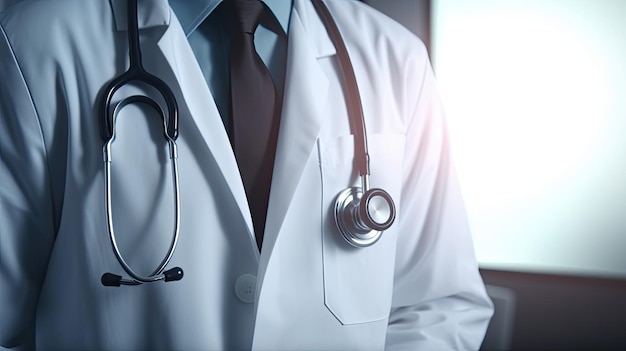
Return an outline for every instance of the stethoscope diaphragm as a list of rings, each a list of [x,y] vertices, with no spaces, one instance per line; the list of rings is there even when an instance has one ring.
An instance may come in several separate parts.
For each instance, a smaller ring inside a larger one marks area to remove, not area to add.
[[[355,247],[364,247],[371,246],[379,240],[383,232],[393,224],[396,212],[394,203],[391,197],[386,191],[377,188],[366,190],[364,194],[361,187],[350,187],[338,194],[335,201],[334,212],[335,222],[340,232],[346,241],[351,245]]]

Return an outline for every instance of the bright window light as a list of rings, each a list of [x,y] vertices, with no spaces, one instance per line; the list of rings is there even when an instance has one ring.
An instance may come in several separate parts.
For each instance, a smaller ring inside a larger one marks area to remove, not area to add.
[[[433,63],[446,109],[452,135],[454,155],[469,213],[479,262],[483,267],[561,273],[626,276],[626,20],[626,0],[434,0],[433,5]]]

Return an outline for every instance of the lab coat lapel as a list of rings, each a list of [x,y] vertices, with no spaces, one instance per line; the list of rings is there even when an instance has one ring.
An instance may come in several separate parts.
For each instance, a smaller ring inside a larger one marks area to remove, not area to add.
[[[290,20],[284,100],[272,182],[260,270],[260,276],[262,276],[294,194],[317,139],[320,128],[321,118],[327,102],[328,80],[318,61],[320,58],[334,54],[334,48],[321,22],[308,1],[296,1]]]
[[[197,61],[185,37],[181,28],[174,30],[170,28],[159,42],[161,48],[166,58],[174,70],[184,98],[193,120],[203,137],[204,142],[214,158],[239,207],[240,212],[246,222],[251,240],[256,244],[253,232],[252,222],[246,196],[235,157],[221,118]],[[172,21],[172,25],[180,27],[177,21]]]
[[[212,155],[230,190],[238,205],[241,214],[246,223],[251,241],[256,247],[251,217],[245,192],[235,157],[222,121],[212,95],[204,78],[201,70],[178,22],[174,19],[169,29],[159,42],[159,46],[175,73],[191,117],[202,136],[208,150]]]
[[[219,170],[222,174],[239,208],[242,218],[246,223],[252,244],[256,246],[250,213],[245,193],[234,154],[218,110],[195,56],[176,17],[171,15],[171,10],[166,0],[139,1],[138,8],[140,29],[164,25],[169,26],[158,42],[159,48],[170,66],[175,78],[170,81],[165,80],[170,87],[178,86],[184,99],[178,101],[179,106],[184,103],[188,109],[194,123],[201,135],[207,149],[214,158]],[[118,30],[126,30],[126,0],[110,0]]]

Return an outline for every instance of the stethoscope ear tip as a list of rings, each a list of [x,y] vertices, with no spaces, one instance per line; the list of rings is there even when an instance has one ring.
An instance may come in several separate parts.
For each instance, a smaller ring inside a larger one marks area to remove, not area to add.
[[[115,287],[119,287],[121,284],[122,278],[121,276],[110,273],[104,273],[101,278],[101,281],[102,285],[106,286]]]
[[[164,277],[165,282],[182,280],[181,279],[183,278],[184,274],[183,270],[179,267],[175,267],[171,269],[164,272],[164,273],[165,279]]]

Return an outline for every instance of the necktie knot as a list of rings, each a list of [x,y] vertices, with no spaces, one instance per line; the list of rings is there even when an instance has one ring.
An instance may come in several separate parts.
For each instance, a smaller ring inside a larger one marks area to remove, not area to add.
[[[258,25],[261,21],[261,18],[264,11],[264,6],[262,2],[258,0],[230,0],[232,8],[232,12],[235,19],[234,24],[236,31],[253,35]]]

